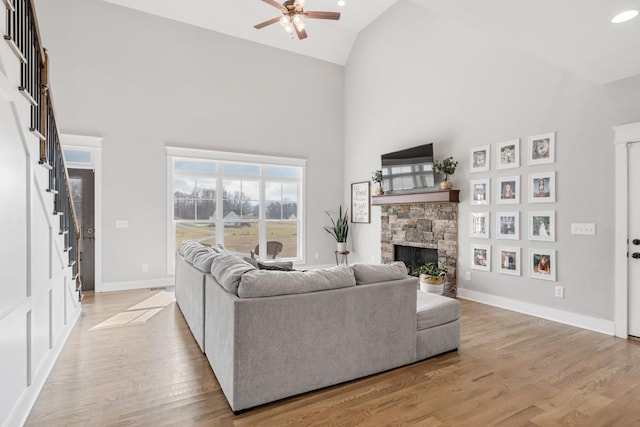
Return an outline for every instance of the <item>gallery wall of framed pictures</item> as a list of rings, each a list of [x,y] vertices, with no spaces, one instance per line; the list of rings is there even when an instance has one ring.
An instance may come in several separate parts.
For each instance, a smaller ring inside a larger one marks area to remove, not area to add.
[[[556,211],[550,204],[556,203],[556,172],[553,166],[555,162],[556,131],[529,136],[526,140],[526,164],[529,168],[526,175],[517,174],[520,164],[520,138],[494,143],[494,169],[490,168],[492,144],[471,147],[469,161],[471,174],[481,173],[485,176],[470,180],[470,192],[469,237],[473,239],[495,239],[500,241],[493,256],[496,267],[492,268],[492,244],[480,241],[472,241],[470,247],[470,264],[472,269],[515,276],[527,275],[531,278],[552,281],[557,280],[556,248],[545,247],[535,248],[536,242],[556,242]],[[517,243],[525,240],[531,241],[533,246],[526,251]],[[494,212],[475,210],[485,209],[492,204],[492,199],[499,209]],[[492,184],[496,195],[491,198]],[[501,175],[503,169],[509,175]]]

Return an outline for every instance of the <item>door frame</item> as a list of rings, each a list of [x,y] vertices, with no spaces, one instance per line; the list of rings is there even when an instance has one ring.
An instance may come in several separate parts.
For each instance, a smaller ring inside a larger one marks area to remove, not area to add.
[[[629,225],[628,220],[629,205],[628,166],[629,159],[628,150],[629,145],[633,143],[640,143],[640,122],[636,122],[613,127],[615,135],[614,143],[615,149],[615,204],[614,220],[615,224],[614,261],[614,309],[615,335],[621,338],[628,338],[629,303],[628,240]]]
[[[94,289],[95,293],[103,291],[102,286],[103,235],[102,204],[102,137],[84,136],[80,135],[60,134],[60,138],[63,149],[68,148],[85,150],[91,152],[91,163],[74,163],[70,162],[66,163],[67,168],[78,169],[90,169],[94,170],[94,224],[95,230]]]

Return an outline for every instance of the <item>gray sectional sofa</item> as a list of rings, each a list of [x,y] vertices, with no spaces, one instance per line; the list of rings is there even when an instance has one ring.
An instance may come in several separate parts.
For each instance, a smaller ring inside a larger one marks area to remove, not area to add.
[[[226,252],[221,246],[208,247],[192,242],[182,244],[176,258],[176,300],[196,340],[207,357],[232,410],[238,412],[269,402],[402,366],[458,348],[460,331],[460,305],[458,301],[441,296],[417,291],[417,279],[406,274],[404,263],[381,265],[354,264],[307,271],[283,271],[261,270],[239,257]]]

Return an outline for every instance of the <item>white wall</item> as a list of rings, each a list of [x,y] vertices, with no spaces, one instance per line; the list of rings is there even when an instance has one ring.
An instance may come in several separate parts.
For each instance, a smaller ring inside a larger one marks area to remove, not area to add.
[[[103,288],[118,287],[118,283],[166,278],[166,175],[165,144],[219,150],[307,158],[307,263],[332,263],[335,244],[322,228],[327,222],[325,210],[336,209],[342,198],[343,173],[342,162],[343,134],[343,67],[286,52],[95,0],[37,0],[36,4],[43,37],[52,59],[51,74],[59,125],[63,133],[103,136],[104,181],[103,218]],[[129,220],[129,229],[115,229],[115,220]],[[142,263],[150,265],[148,273],[142,273]]]
[[[459,234],[458,287],[496,303],[511,304],[514,309],[536,311],[545,317],[584,317],[601,321],[597,330],[613,326],[613,203],[615,190],[612,186],[613,150],[611,125],[640,119],[640,80],[632,79],[607,86],[597,85],[522,53],[500,45],[482,34],[406,0],[401,0],[360,35],[352,51],[345,74],[345,199],[349,183],[369,179],[372,170],[380,168],[380,154],[433,141],[436,159],[452,155],[461,162],[453,179],[455,187],[461,190]],[[515,210],[514,205],[495,205],[495,176],[520,174],[525,190],[528,173],[556,170],[556,204],[528,205],[525,192],[520,195],[520,241],[495,240],[495,212]],[[470,269],[469,254],[471,242],[492,244],[494,259],[497,246],[520,246],[524,262],[529,248],[557,248],[557,283],[530,279],[526,267],[519,278],[495,273],[495,258],[490,273]],[[493,150],[491,172],[469,174],[469,149],[477,145],[491,144],[521,137],[521,168],[496,171]],[[354,257],[360,261],[380,260],[380,208],[373,207],[371,225],[354,225]],[[556,243],[527,241],[526,212],[534,209],[556,209]],[[552,165],[526,166],[526,137],[556,130],[556,163]],[[492,204],[486,208],[469,205],[469,179],[492,177]],[[471,211],[491,211],[491,240],[468,238],[468,218]],[[571,222],[593,222],[597,224],[597,236],[574,236],[569,233]],[[566,299],[554,298],[554,285],[565,286]],[[472,270],[472,281],[464,281],[464,273]]]
[[[63,250],[63,239],[59,234],[59,218],[52,215],[54,207],[52,195],[45,191],[48,185],[48,171],[38,164],[39,140],[28,131],[30,120],[30,106],[18,90],[20,79],[20,63],[5,41],[0,41],[0,183],[0,223],[3,244],[0,248],[0,426],[16,426],[22,424],[46,379],[80,311],[67,255]],[[5,34],[5,19],[1,19],[0,33]],[[0,10],[4,15],[4,3]]]

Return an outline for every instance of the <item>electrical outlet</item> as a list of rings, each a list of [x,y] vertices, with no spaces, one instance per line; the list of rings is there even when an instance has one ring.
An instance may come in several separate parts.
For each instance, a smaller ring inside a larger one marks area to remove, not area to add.
[[[471,280],[471,272],[466,272],[465,274],[465,278],[467,281]]]
[[[314,257],[317,261],[319,258],[319,254],[317,251],[314,255]]]
[[[562,286],[555,286],[555,297],[562,298],[564,298],[564,287]]]
[[[142,264],[142,272],[148,272],[149,268],[148,264]]]

